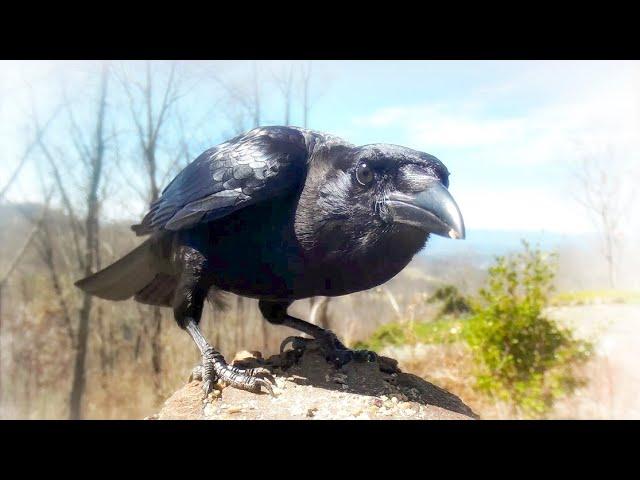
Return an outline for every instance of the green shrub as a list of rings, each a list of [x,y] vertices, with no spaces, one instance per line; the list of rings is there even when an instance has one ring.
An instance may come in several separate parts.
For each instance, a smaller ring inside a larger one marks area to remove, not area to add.
[[[471,308],[468,301],[459,291],[454,285],[447,285],[437,289],[427,301],[429,303],[442,302],[442,306],[437,316],[440,317],[447,315],[459,316],[470,312]]]
[[[555,256],[548,256],[524,242],[525,252],[509,257],[498,257],[489,271],[486,287],[479,291],[480,299],[473,308],[474,314],[465,325],[463,334],[472,350],[476,364],[476,387],[481,391],[510,404],[514,412],[531,417],[542,416],[549,411],[557,399],[572,392],[582,381],[575,376],[575,366],[584,361],[592,349],[588,342],[574,338],[571,331],[544,317],[541,310],[548,304],[554,273]]]

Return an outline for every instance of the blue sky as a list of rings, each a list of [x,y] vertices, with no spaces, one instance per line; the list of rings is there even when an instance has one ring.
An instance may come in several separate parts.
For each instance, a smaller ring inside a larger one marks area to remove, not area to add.
[[[527,61],[318,61],[313,63],[313,89],[316,99],[311,112],[310,127],[339,135],[356,144],[377,143],[394,143],[429,152],[442,160],[452,173],[450,189],[458,201],[469,229],[528,230],[573,234],[594,230],[590,219],[571,195],[576,188],[571,170],[586,152],[598,153],[611,146],[616,161],[629,167],[628,181],[634,184],[638,179],[640,132],[640,62]],[[1,155],[0,186],[5,180],[25,142],[24,136],[26,88],[22,79],[33,78],[32,84],[43,110],[56,103],[61,78],[71,84],[87,70],[87,65],[80,62],[69,63],[0,61],[0,139]],[[277,91],[267,83],[263,88],[265,98],[264,117],[267,124],[281,123],[282,111]],[[225,118],[214,113],[204,129],[205,147],[224,140]],[[31,167],[12,190],[10,198],[17,200],[36,196],[34,171]],[[250,71],[251,62],[217,62],[212,66],[238,80]],[[261,71],[279,68],[283,62],[259,62]],[[197,90],[192,99],[193,111],[203,108],[199,103]],[[300,110],[293,109],[293,124],[301,123]],[[633,219],[624,228],[637,231],[640,224]]]

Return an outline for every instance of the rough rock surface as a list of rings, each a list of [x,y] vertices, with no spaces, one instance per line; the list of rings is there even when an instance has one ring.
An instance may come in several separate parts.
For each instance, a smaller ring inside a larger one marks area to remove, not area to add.
[[[176,392],[166,401],[160,412],[147,418],[152,419],[372,419],[464,419],[479,418],[458,397],[414,375],[401,372],[395,360],[382,356],[373,362],[351,362],[338,370],[324,359],[317,344],[311,343],[302,354],[291,351],[263,360],[259,352],[240,352],[234,360],[233,364],[249,367],[260,366],[268,369],[273,373],[276,383],[274,389],[275,397],[265,393],[256,394],[221,385],[204,400],[200,381],[192,381]]]

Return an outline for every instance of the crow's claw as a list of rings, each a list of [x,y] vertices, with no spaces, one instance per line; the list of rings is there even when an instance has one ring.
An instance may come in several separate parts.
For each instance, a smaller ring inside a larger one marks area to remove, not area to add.
[[[375,362],[378,358],[376,353],[368,350],[351,350],[346,347],[342,348],[334,346],[333,349],[328,349],[326,356],[327,361],[328,361],[336,366],[337,369],[352,361],[361,362]]]
[[[270,395],[274,397],[276,396],[274,392],[272,387],[272,383],[271,383],[263,378],[256,378],[255,380],[255,384],[257,387],[259,391],[262,386]],[[273,385],[275,385],[275,381],[273,381]]]
[[[280,354],[284,353],[286,347],[291,343],[292,349],[298,351],[302,351],[306,348],[307,344],[313,341],[313,339],[296,336],[289,336],[283,340],[280,346]]]
[[[274,395],[272,385],[276,384],[275,379],[269,370],[261,367],[245,369],[232,365],[228,365],[222,356],[218,352],[212,351],[203,353],[202,364],[195,367],[191,374],[190,380],[201,380],[205,399],[212,390],[218,381],[222,381],[229,385],[239,389],[259,393],[263,387],[269,394]]]
[[[245,370],[245,373],[250,372],[250,375],[255,377],[260,380],[263,380],[267,382],[272,385],[276,385],[276,381],[272,373],[268,369],[262,368],[254,368],[249,370]]]
[[[327,330],[324,334],[314,339],[295,336],[288,337],[281,343],[280,350],[281,355],[290,343],[293,350],[299,353],[303,352],[309,343],[316,341],[318,342],[327,362],[331,363],[339,368],[351,361],[372,362],[376,361],[377,357],[375,352],[364,350],[350,350],[339,341],[336,335],[332,332]]]
[[[354,360],[358,361],[367,362],[374,362],[378,359],[378,355],[375,352],[367,350],[354,350],[353,352],[354,356]]]

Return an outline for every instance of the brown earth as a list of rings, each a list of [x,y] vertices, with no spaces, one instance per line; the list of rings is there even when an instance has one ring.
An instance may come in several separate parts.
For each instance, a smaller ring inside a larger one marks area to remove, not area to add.
[[[338,369],[326,362],[315,343],[310,343],[300,358],[291,351],[263,360],[259,352],[242,352],[235,357],[234,364],[249,367],[260,366],[273,372],[276,383],[274,390],[275,396],[252,393],[221,385],[204,400],[200,381],[191,381],[168,398],[160,411],[147,419],[212,419],[435,419],[469,419],[479,417],[456,396],[414,375],[401,372],[397,367],[397,361],[387,357],[380,357],[373,362],[352,362]]]

